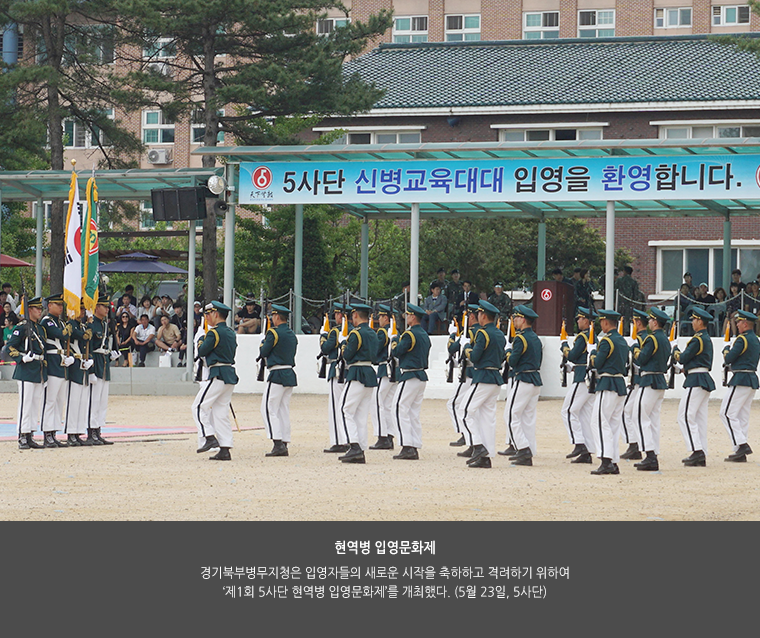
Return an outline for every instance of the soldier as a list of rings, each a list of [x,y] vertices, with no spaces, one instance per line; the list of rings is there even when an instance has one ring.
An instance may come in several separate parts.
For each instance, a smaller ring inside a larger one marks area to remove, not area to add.
[[[67,444],[56,439],[56,432],[62,425],[63,417],[66,405],[68,369],[75,361],[74,357],[70,355],[68,344],[72,329],[62,318],[64,300],[62,294],[50,295],[45,300],[48,305],[48,314],[40,321],[46,332],[46,342],[45,359],[47,370],[47,383],[43,396],[42,412],[40,426],[44,434],[44,448],[66,447]]]
[[[487,301],[481,301],[478,316],[479,329],[475,332],[474,338],[465,342],[465,355],[474,367],[472,384],[457,409],[464,429],[470,436],[470,447],[457,455],[468,457],[467,466],[477,468],[491,468],[491,458],[495,452],[496,404],[503,379],[501,374],[506,342],[503,332],[496,328],[495,321],[500,309]]]
[[[754,327],[757,317],[751,313],[741,309],[736,311],[737,328],[740,334],[736,337],[732,346],[726,346],[723,350],[724,366],[728,366],[732,373],[729,385],[730,389],[723,398],[720,411],[720,417],[730,435],[734,452],[724,460],[730,462],[746,462],[746,456],[753,452],[748,443],[749,416],[752,400],[758,387],[757,368],[760,357],[760,343],[754,331]]]
[[[448,316],[450,320],[456,313],[455,309],[458,296],[463,290],[463,286],[460,281],[461,275],[458,269],[454,268],[450,273],[451,279],[448,283],[445,293],[448,300]]]
[[[291,431],[289,413],[289,405],[293,389],[298,384],[294,369],[297,346],[297,338],[288,325],[289,308],[279,305],[271,304],[272,327],[268,329],[260,347],[260,357],[265,360],[268,371],[267,386],[262,398],[261,411],[269,438],[273,440],[273,449],[266,454],[266,457],[289,456],[288,445],[291,439]]]
[[[618,441],[620,432],[622,412],[626,394],[625,380],[625,368],[628,355],[628,348],[625,340],[616,330],[621,314],[613,310],[599,310],[600,324],[604,335],[599,341],[598,349],[592,345],[589,350],[589,368],[595,370],[599,378],[595,388],[595,399],[592,417],[594,425],[596,454],[603,461],[597,470],[590,471],[593,475],[620,474],[617,462],[619,458]]]
[[[389,370],[388,360],[390,347],[398,341],[398,335],[389,335],[392,316],[392,310],[388,305],[378,304],[378,313],[379,327],[377,331],[378,341],[377,353],[374,363],[378,366],[377,371],[378,385],[373,394],[373,400],[371,413],[377,440],[369,449],[393,450],[394,446],[393,440],[397,433],[395,429],[392,408],[392,402],[398,384],[395,378],[391,379],[391,371],[395,374],[395,370]]]
[[[364,451],[367,447],[367,420],[372,394],[378,385],[377,374],[372,366],[377,355],[378,345],[377,335],[369,326],[369,316],[373,309],[369,305],[353,303],[352,308],[352,322],[354,326],[343,346],[343,356],[347,365],[346,382],[341,399],[341,409],[344,426],[348,434],[350,449],[338,459],[346,463],[365,463]]]
[[[419,459],[418,450],[422,444],[421,437],[422,433],[420,419],[421,406],[428,376],[425,371],[428,367],[429,352],[431,344],[429,337],[420,324],[425,312],[421,307],[414,304],[407,304],[406,319],[407,328],[391,352],[397,358],[401,373],[398,386],[394,398],[394,411],[399,440],[403,450],[392,458],[404,460],[415,460]]]
[[[710,393],[716,389],[711,374],[713,359],[713,345],[706,328],[714,317],[704,309],[694,307],[691,311],[690,316],[694,333],[683,352],[676,346],[673,352],[674,359],[682,366],[686,375],[683,386],[687,390],[679,403],[678,422],[691,455],[683,460],[684,466],[706,466],[707,437],[707,409]]]
[[[458,412],[462,401],[472,383],[473,371],[472,363],[466,357],[460,357],[460,352],[463,347],[474,342],[475,332],[478,327],[477,314],[481,306],[469,305],[467,317],[462,319],[468,329],[459,336],[455,333],[451,333],[447,346],[449,357],[460,360],[460,367],[464,368],[463,374],[461,369],[457,376],[457,386],[453,396],[447,401],[447,407],[456,433],[461,435],[458,440],[449,444],[453,447],[460,447],[465,445],[472,446],[472,438],[471,433],[466,431],[462,426]]]
[[[639,383],[640,389],[634,410],[636,415],[642,451],[646,452],[646,457],[639,463],[633,465],[639,471],[659,471],[658,457],[660,444],[660,412],[667,384],[665,377],[668,367],[671,351],[669,340],[663,329],[669,320],[668,314],[654,307],[649,309],[649,319],[648,323],[651,334],[647,335],[640,348],[634,348],[633,361],[639,368]]]
[[[71,349],[71,353],[75,360],[73,364],[68,367],[67,398],[64,426],[64,430],[67,435],[68,446],[72,447],[92,445],[94,441],[80,438],[87,432],[87,417],[88,395],[85,391],[86,370],[93,366],[94,362],[87,357],[88,344],[92,337],[92,330],[87,327],[87,317],[84,305],[81,305],[78,318],[70,319],[67,324],[70,329],[69,341]]]
[[[489,303],[497,307],[499,311],[499,317],[502,330],[506,330],[508,325],[508,321],[512,311],[512,301],[509,295],[505,294],[502,282],[498,281],[494,283],[494,292],[488,299]]]
[[[92,330],[91,353],[93,364],[88,376],[89,387],[87,413],[88,440],[91,445],[112,445],[113,443],[104,439],[101,435],[101,429],[105,424],[109,393],[110,371],[110,362],[117,360],[121,354],[113,348],[113,335],[110,329],[109,312],[111,307],[110,300],[104,293],[99,293],[98,298],[90,328]]]
[[[341,328],[345,312],[350,312],[345,309],[343,304],[335,303],[333,312],[335,324],[328,332],[320,334],[320,348],[322,355],[327,357],[329,364],[329,369],[327,375],[329,389],[328,406],[329,434],[331,446],[322,452],[329,453],[342,453],[347,452],[349,448],[347,432],[343,426],[343,421],[340,412],[340,405],[341,389],[339,385],[343,381],[338,379],[337,368],[341,336]]]
[[[205,438],[205,443],[196,451],[200,453],[218,447],[220,451],[209,460],[226,461],[232,460],[230,450],[233,445],[233,435],[229,415],[231,399],[238,377],[234,367],[237,344],[235,332],[225,322],[232,309],[219,301],[213,301],[203,308],[209,329],[205,336],[199,339],[197,356],[205,359],[205,365],[209,367],[208,382],[201,382],[200,399],[196,398],[197,410],[197,421],[200,426],[201,435]]]
[[[538,313],[523,305],[517,305],[513,312],[513,319],[517,333],[511,348],[506,350],[506,358],[510,367],[514,372],[514,380],[512,389],[507,401],[504,417],[508,427],[510,440],[515,443],[516,453],[508,458],[516,465],[532,466],[532,458],[536,451],[536,408],[542,382],[540,372],[542,357],[542,344],[532,328],[532,324],[538,317]]]
[[[563,355],[572,367],[573,377],[573,382],[564,401],[561,411],[564,423],[567,427],[570,441],[575,447],[565,458],[575,459],[571,463],[592,463],[591,451],[594,447],[593,428],[591,424],[591,413],[593,405],[593,393],[590,392],[586,383],[588,349],[591,338],[590,329],[594,314],[592,310],[578,306],[576,318],[580,331],[575,338],[571,349],[567,341],[562,341],[561,348]]]
[[[642,460],[642,454],[640,449],[639,432],[634,416],[639,394],[641,389],[639,384],[640,376],[638,371],[639,365],[631,360],[630,367],[631,380],[624,404],[622,419],[622,430],[628,447],[626,451],[620,455],[620,459],[633,460]],[[636,329],[636,337],[627,338],[631,359],[635,350],[640,349],[647,334],[648,312],[637,309],[632,309],[632,320]]]
[[[18,428],[18,445],[21,450],[43,448],[32,437],[40,411],[47,375],[44,352],[47,335],[44,328],[39,323],[42,313],[42,299],[38,297],[27,301],[24,308],[26,320],[15,327],[5,347],[11,359],[16,362],[13,377],[17,382],[19,397],[17,418]]]
[[[638,283],[632,276],[633,268],[626,265],[622,276],[615,280],[614,285],[615,292],[619,293],[618,298],[618,306],[617,310],[624,316],[626,323],[630,322],[634,306],[633,304],[639,300],[639,287]]]

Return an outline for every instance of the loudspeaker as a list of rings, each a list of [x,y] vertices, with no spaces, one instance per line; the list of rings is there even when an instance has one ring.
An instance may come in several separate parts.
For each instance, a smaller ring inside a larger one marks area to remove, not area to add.
[[[206,187],[192,187],[190,188],[168,189],[159,189],[151,191],[154,221],[192,220],[203,219],[207,217],[207,207],[206,198],[211,194]]]

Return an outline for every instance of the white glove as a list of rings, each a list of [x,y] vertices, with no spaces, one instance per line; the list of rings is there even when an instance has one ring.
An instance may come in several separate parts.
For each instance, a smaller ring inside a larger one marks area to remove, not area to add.
[[[681,374],[683,371],[683,366],[679,364],[674,364],[674,370],[676,374]]]
[[[75,361],[75,358],[71,356],[66,356],[62,358],[62,363],[64,367],[68,367],[72,365]]]
[[[111,351],[110,353],[110,357],[111,361],[115,361],[121,357],[120,352],[116,351]]]
[[[84,370],[88,370],[94,365],[94,361],[91,359],[87,359],[82,361],[82,369]]]
[[[95,384],[97,381],[97,376],[94,374],[89,374],[88,378],[90,384]]]
[[[467,337],[463,338],[461,338],[460,344],[462,348],[464,348],[470,345],[470,339]]]
[[[22,362],[25,363],[30,363],[36,360],[36,356],[32,353],[25,353],[22,357]]]
[[[591,355],[595,353],[597,348],[596,349],[596,345],[593,345],[589,344],[587,350],[588,355]]]
[[[633,344],[637,341],[631,337],[625,337],[627,343],[629,347],[633,345]]]

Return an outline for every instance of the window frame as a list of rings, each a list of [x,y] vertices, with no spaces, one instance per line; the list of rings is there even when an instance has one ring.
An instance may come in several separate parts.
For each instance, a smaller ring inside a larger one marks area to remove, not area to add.
[[[176,122],[168,123],[164,121],[164,112],[160,109],[143,109],[141,116],[141,138],[144,144],[149,146],[156,145],[160,145],[165,146],[174,144],[176,137]],[[159,130],[159,141],[147,141],[145,134],[147,130]],[[147,114],[159,112],[159,123],[154,125],[147,123]],[[172,130],[172,141],[163,141],[163,130]]]
[[[615,37],[616,23],[616,8],[607,8],[605,9],[586,9],[578,10],[577,18],[578,22],[578,37],[593,39],[598,38]],[[612,22],[599,24],[599,13],[612,13]],[[581,22],[581,14],[593,14],[594,18],[593,24],[583,25]],[[612,31],[612,34],[599,35],[599,31]],[[581,35],[587,31],[594,31],[595,35]]]
[[[681,6],[677,7],[656,7],[654,10],[654,29],[665,29],[688,28],[693,26],[693,7],[689,6]],[[669,18],[671,11],[676,11],[678,16],[679,24],[671,24]],[[687,10],[689,11],[689,23],[685,24],[681,23],[682,12]],[[662,25],[657,24],[658,18],[657,13],[662,12]]]
[[[74,118],[65,118],[62,124],[63,126],[64,141],[65,141],[66,127],[69,124],[73,125],[74,131],[72,142],[76,142],[77,137],[76,130],[79,126],[83,128],[84,141],[84,145],[69,144],[65,144],[64,148],[68,150],[87,149],[96,149],[101,146],[108,147],[112,146],[108,142],[102,130],[97,127],[101,140],[101,144],[93,143],[93,132],[87,124]],[[106,112],[109,119],[114,120],[114,107],[102,110]]]
[[[682,122],[676,121],[652,121],[649,125],[658,126],[658,139],[738,139],[746,137],[760,137],[760,135],[750,135],[745,132],[745,128],[756,128],[760,129],[760,120],[730,120],[722,121],[718,120],[700,121],[693,121],[687,120]],[[722,136],[718,134],[721,129],[732,129],[739,128],[739,136]],[[687,131],[686,137],[668,137],[668,130],[672,131],[681,130]],[[712,127],[712,135],[708,137],[700,134],[694,135],[694,129],[706,129]]]
[[[446,42],[467,41],[480,41],[482,20],[481,13],[475,13],[470,14],[462,13],[455,13],[453,14],[445,14],[444,19],[445,34],[444,38]],[[458,29],[449,29],[449,18],[454,18],[457,17],[462,17],[462,28]],[[467,18],[474,18],[475,16],[478,20],[478,27],[474,28],[465,26]],[[451,38],[448,36],[455,36],[460,34],[462,39]],[[469,36],[478,35],[476,37],[467,38],[468,34]]]
[[[202,113],[202,109],[193,109],[190,119],[190,145],[204,146],[203,141],[195,141],[195,136],[196,130],[200,129],[202,138],[205,133],[205,124],[199,124],[195,122],[196,114],[198,113]],[[225,132],[220,129],[217,136],[217,142],[223,145]],[[224,109],[218,109],[218,115],[224,116]]]
[[[751,11],[749,5],[712,5],[711,18],[711,26],[727,26],[750,25],[751,21]],[[736,21],[727,22],[726,15],[728,9],[734,9],[736,12]],[[747,19],[745,22],[740,20],[741,9],[746,10],[747,15]],[[716,9],[718,13],[716,16]],[[716,17],[718,21],[716,23]]]
[[[335,31],[335,29],[347,26],[351,21],[350,17],[329,17],[318,19],[315,26],[316,34],[324,36],[329,35]],[[320,24],[330,23],[332,25],[328,31],[320,31]]]
[[[556,141],[557,131],[576,131],[576,135],[575,142],[584,139],[604,139],[604,128],[608,123],[589,123],[589,125],[572,123],[566,124],[554,124],[530,126],[506,126],[492,125],[492,128],[497,128],[499,132],[497,137],[499,142],[551,141]],[[548,132],[548,140],[528,140],[529,132],[544,132]],[[591,137],[581,138],[579,134],[581,131],[592,132],[599,132],[599,138]],[[523,133],[523,140],[510,139],[506,139],[508,133]]]
[[[429,26],[429,15],[416,14],[414,15],[404,15],[394,16],[392,31],[392,43],[413,43],[428,42]],[[399,30],[397,27],[397,21],[406,19],[410,21],[410,30]],[[414,20],[425,19],[425,29],[414,29]],[[398,38],[405,38],[407,37],[411,38],[408,40],[402,40]]]
[[[526,40],[539,39],[543,40],[548,39],[559,39],[559,35],[561,15],[559,11],[524,11],[522,20],[523,34],[522,39]],[[528,16],[536,16],[541,15],[541,26],[528,26]],[[545,17],[548,15],[556,15],[557,19],[557,26],[545,26]],[[527,33],[540,33],[540,37],[529,37]],[[545,33],[556,33],[557,36],[545,37]]]

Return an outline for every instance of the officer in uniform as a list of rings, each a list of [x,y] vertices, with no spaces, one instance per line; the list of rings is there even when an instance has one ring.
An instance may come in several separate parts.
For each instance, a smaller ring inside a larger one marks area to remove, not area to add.
[[[87,430],[87,404],[88,393],[85,393],[86,369],[93,366],[93,361],[86,356],[87,346],[92,337],[92,330],[87,327],[87,318],[85,309],[82,304],[78,318],[70,319],[67,324],[70,332],[69,341],[74,363],[67,368],[68,377],[66,394],[67,398],[64,422],[64,430],[67,435],[68,446],[72,447],[92,445],[92,440],[82,439]]]
[[[404,460],[418,460],[418,449],[422,446],[420,415],[424,392],[428,378],[425,371],[428,367],[429,353],[431,343],[429,337],[420,324],[426,313],[424,309],[414,304],[407,304],[406,319],[407,328],[393,348],[392,353],[398,360],[401,373],[393,404],[401,451],[392,458]]]
[[[748,443],[748,434],[750,409],[753,398],[758,387],[757,368],[760,357],[760,344],[754,330],[755,323],[757,316],[745,310],[737,310],[735,317],[737,328],[740,334],[735,338],[733,345],[724,347],[724,366],[728,366],[733,374],[729,384],[730,389],[723,398],[720,413],[720,417],[730,436],[734,452],[724,460],[730,462],[746,462],[746,455],[753,453]]]
[[[504,292],[503,283],[499,281],[494,283],[494,292],[489,296],[488,301],[499,309],[499,317],[502,330],[506,330],[508,325],[508,320],[512,311],[512,299]]]
[[[679,404],[678,421],[683,437],[692,455],[682,460],[685,466],[705,466],[707,446],[707,410],[710,393],[716,389],[711,374],[713,359],[713,346],[707,328],[713,318],[710,313],[700,307],[693,307],[690,314],[694,334],[682,353],[676,346],[673,352],[673,357],[683,369],[686,376],[683,386],[686,391]]]
[[[456,306],[458,297],[463,290],[463,285],[460,279],[461,275],[458,269],[454,268],[450,273],[451,279],[448,283],[445,293],[448,300],[448,316],[450,320],[453,317],[457,314]]]
[[[595,398],[592,419],[594,425],[596,454],[601,460],[601,465],[590,473],[596,475],[619,474],[619,468],[617,464],[619,457],[618,445],[623,407],[626,395],[625,370],[629,350],[626,341],[616,330],[621,314],[613,310],[599,310],[600,324],[604,335],[599,341],[598,349],[590,344],[589,353],[589,368],[595,370],[598,378],[595,388]]]
[[[347,432],[343,426],[342,417],[340,413],[340,404],[341,390],[337,372],[337,366],[341,341],[341,330],[344,312],[350,312],[350,306],[346,309],[343,304],[335,303],[333,308],[335,324],[328,332],[320,334],[320,347],[322,355],[328,358],[329,366],[327,377],[329,389],[328,408],[329,432],[331,447],[322,450],[327,453],[346,453],[349,448]]]
[[[488,301],[481,300],[478,315],[479,328],[475,332],[475,336],[464,344],[466,358],[471,362],[474,369],[472,383],[458,407],[459,416],[464,430],[469,433],[470,447],[457,455],[468,457],[467,466],[477,468],[491,468],[491,458],[496,451],[495,437],[496,421],[496,405],[503,380],[501,372],[505,352],[506,340],[502,331],[496,328],[495,320],[499,313],[499,309]]]
[[[455,333],[450,334],[447,346],[449,358],[460,359],[460,370],[457,374],[458,383],[454,393],[447,403],[447,407],[455,432],[460,435],[459,440],[449,443],[453,447],[460,447],[465,445],[472,446],[472,440],[471,433],[464,431],[458,414],[460,404],[472,383],[473,371],[473,364],[465,357],[460,357],[460,352],[463,347],[474,342],[474,335],[478,327],[477,316],[480,306],[469,305],[466,320],[463,316],[463,321],[467,329],[466,333],[459,336]],[[465,368],[463,373],[461,367]]]
[[[653,307],[649,311],[649,328],[651,333],[646,336],[640,348],[634,348],[633,361],[639,368],[639,383],[640,389],[636,402],[635,411],[642,451],[646,452],[646,457],[639,463],[633,465],[639,471],[659,471],[658,457],[660,445],[660,412],[667,384],[665,377],[668,367],[671,351],[670,343],[664,329],[669,319],[668,315],[661,310]]]
[[[90,327],[92,331],[91,352],[93,363],[88,375],[89,387],[87,413],[88,440],[91,445],[111,445],[112,442],[105,440],[101,435],[101,429],[105,424],[109,393],[110,371],[110,362],[118,359],[121,353],[113,348],[113,335],[111,331],[109,322],[110,300],[105,293],[99,293]]]
[[[17,416],[19,449],[35,449],[44,447],[33,440],[33,434],[40,411],[47,375],[47,369],[44,352],[47,335],[44,328],[39,323],[42,313],[42,299],[38,297],[27,301],[25,305],[26,320],[15,327],[5,347],[10,357],[16,364],[13,375],[19,389],[19,399]]]
[[[373,393],[378,386],[377,374],[373,366],[378,350],[378,337],[374,330],[369,327],[369,316],[372,312],[372,308],[366,304],[354,303],[352,307],[352,322],[355,327],[350,332],[343,347],[343,357],[347,366],[346,381],[341,399],[341,410],[344,426],[348,434],[350,449],[338,459],[346,463],[365,463],[364,451],[367,447],[367,419]]]
[[[642,460],[642,454],[640,449],[639,432],[635,416],[635,410],[641,388],[639,384],[640,376],[637,363],[631,361],[630,367],[631,381],[624,405],[622,420],[622,430],[628,447],[626,451],[620,455],[620,459],[633,460]],[[631,360],[635,350],[640,350],[647,335],[648,312],[637,309],[632,309],[633,316],[632,320],[636,328],[636,338],[628,337],[627,341],[629,345]]]
[[[592,463],[591,452],[594,448],[593,429],[591,423],[591,415],[593,404],[593,393],[590,392],[586,383],[588,350],[590,338],[590,326],[593,320],[594,314],[592,310],[579,306],[576,311],[576,318],[580,331],[575,338],[571,349],[567,341],[562,341],[561,350],[563,355],[572,367],[573,377],[573,382],[567,394],[562,407],[561,413],[569,435],[570,441],[574,448],[566,458],[574,459],[571,463]]]
[[[514,442],[517,452],[508,458],[516,465],[532,466],[532,458],[536,451],[536,409],[542,383],[540,372],[542,357],[542,344],[532,328],[532,324],[538,317],[538,313],[523,305],[517,305],[513,312],[513,319],[517,333],[511,348],[506,350],[506,359],[514,374],[513,386],[507,401],[504,416],[509,432],[509,440]]]
[[[392,311],[388,305],[378,304],[378,315],[379,327],[377,331],[378,345],[376,356],[374,362],[377,366],[378,387],[374,390],[371,414],[377,441],[368,449],[394,449],[393,440],[397,433],[395,429],[392,407],[393,398],[398,384],[396,380],[391,378],[388,362],[390,346],[398,341],[398,335],[391,336],[388,331],[391,325]]]
[[[73,329],[62,317],[64,300],[62,294],[55,294],[44,299],[48,305],[48,312],[41,321],[46,333],[46,344],[45,357],[48,378],[47,383],[43,396],[43,404],[40,425],[44,435],[44,448],[66,447],[67,444],[56,439],[56,432],[62,425],[63,417],[66,407],[68,369],[75,361],[74,357],[70,355],[68,343]]]
[[[225,322],[232,309],[219,301],[212,301],[203,309],[209,329],[205,336],[199,340],[197,356],[204,358],[209,370],[207,385],[201,384],[201,398],[198,404],[197,417],[205,443],[197,451],[202,453],[218,446],[220,451],[209,460],[226,461],[231,460],[230,450],[233,445],[233,435],[229,415],[230,405],[234,387],[239,381],[234,367],[237,344],[235,332]]]
[[[267,386],[262,397],[261,412],[269,438],[273,440],[273,449],[265,456],[289,456],[288,445],[291,439],[289,407],[293,389],[298,383],[294,369],[297,344],[297,337],[288,325],[289,308],[279,305],[271,304],[271,320],[272,326],[268,329],[260,347],[260,357],[265,360],[268,371]]]

